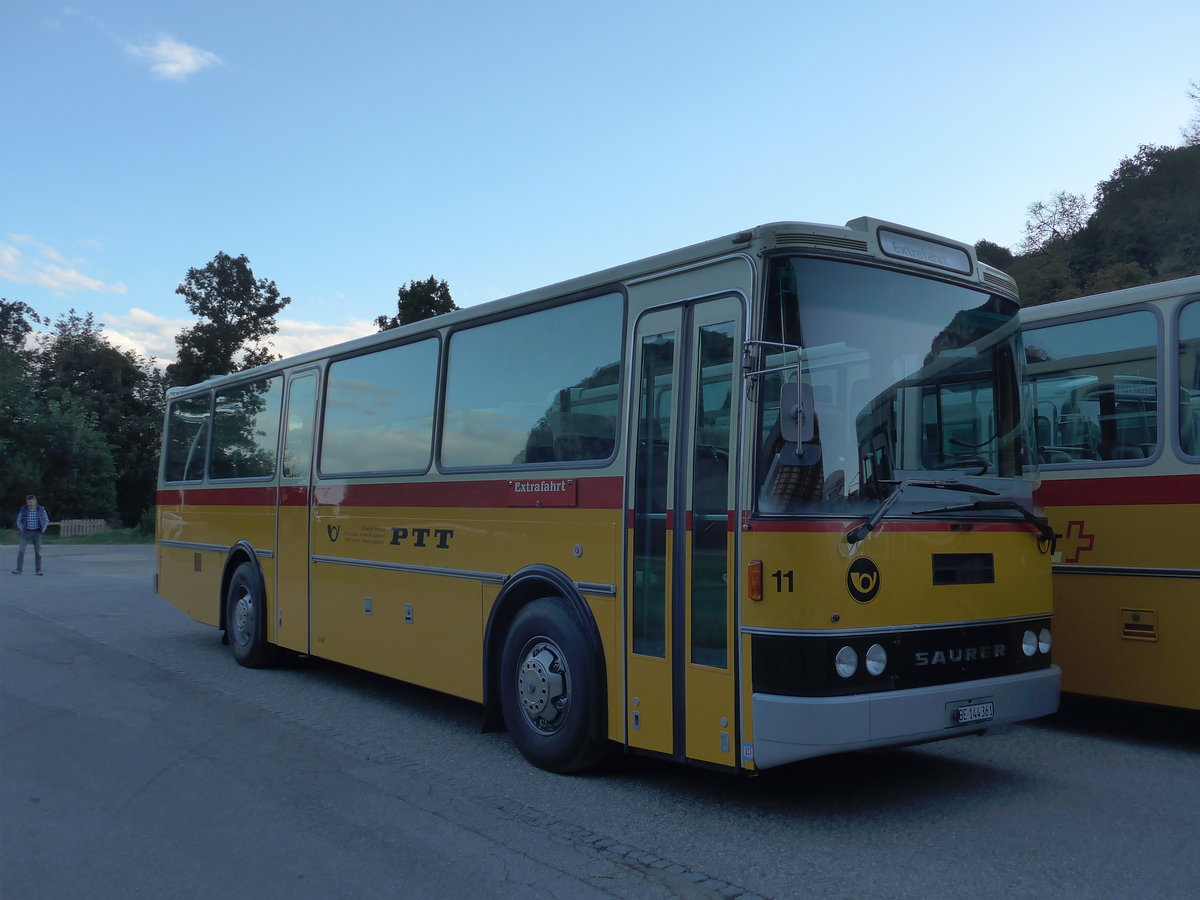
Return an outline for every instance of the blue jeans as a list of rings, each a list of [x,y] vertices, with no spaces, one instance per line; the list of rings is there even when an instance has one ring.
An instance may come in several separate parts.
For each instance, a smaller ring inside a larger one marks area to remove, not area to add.
[[[16,572],[20,573],[23,567],[23,561],[27,542],[32,542],[35,550],[35,563],[37,572],[41,572],[42,568],[41,546],[42,532],[39,530],[21,530],[17,559]]]

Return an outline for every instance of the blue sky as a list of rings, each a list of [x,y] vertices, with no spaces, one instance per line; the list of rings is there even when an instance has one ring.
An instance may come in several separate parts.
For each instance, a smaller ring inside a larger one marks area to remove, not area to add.
[[[1200,75],[1200,5],[1191,0],[1144,0],[1136,5],[1095,2],[740,2],[379,2],[107,0],[72,3],[5,0],[0,8],[0,294],[54,318],[71,308],[96,314],[114,342],[167,361],[190,314],[174,288],[219,252],[248,255],[256,276],[272,279],[293,302],[282,314],[277,350],[287,355],[371,332],[374,316],[394,313],[397,287],[433,274],[448,281],[458,305],[471,305],[765,222],[788,219],[837,223],[868,214],[968,241],[1020,242],[1027,206],[1060,190],[1087,194],[1142,143],[1176,145],[1195,108],[1187,89]]]

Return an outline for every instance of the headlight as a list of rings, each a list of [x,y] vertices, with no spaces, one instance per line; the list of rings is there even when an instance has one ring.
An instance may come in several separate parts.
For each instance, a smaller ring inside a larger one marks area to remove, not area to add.
[[[856,652],[851,646],[843,646],[836,655],[835,660],[835,669],[838,675],[844,679],[849,678],[855,674],[858,666],[858,657]]]
[[[1025,630],[1022,642],[1022,651],[1026,657],[1031,657],[1037,652],[1038,646],[1038,638],[1032,630]]]
[[[886,650],[880,644],[874,644],[867,651],[865,657],[865,663],[868,673],[873,676],[879,676],[886,668],[888,659]]]
[[[1048,628],[1042,628],[1039,633],[1038,640],[1038,649],[1041,653],[1046,654],[1050,652],[1052,644],[1051,633]]]

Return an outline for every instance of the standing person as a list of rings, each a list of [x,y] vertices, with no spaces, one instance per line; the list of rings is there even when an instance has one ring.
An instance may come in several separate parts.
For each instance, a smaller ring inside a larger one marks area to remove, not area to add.
[[[38,504],[36,496],[31,494],[27,496],[25,505],[18,511],[15,528],[20,532],[20,538],[16,568],[11,573],[15,575],[21,574],[26,545],[30,541],[34,542],[36,575],[43,575],[42,567],[41,544],[42,535],[49,526],[49,518],[46,509]]]

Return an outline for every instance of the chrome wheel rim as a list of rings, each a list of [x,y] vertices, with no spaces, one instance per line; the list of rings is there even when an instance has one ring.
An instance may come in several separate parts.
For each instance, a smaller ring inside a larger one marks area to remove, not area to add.
[[[542,636],[528,641],[519,657],[517,668],[516,689],[519,706],[526,721],[533,730],[544,735],[552,735],[561,729],[566,721],[570,706],[570,674],[565,655],[553,641]]]
[[[254,629],[255,620],[253,599],[248,588],[241,587],[235,601],[232,612],[230,627],[233,636],[239,646],[245,646],[250,643]]]

